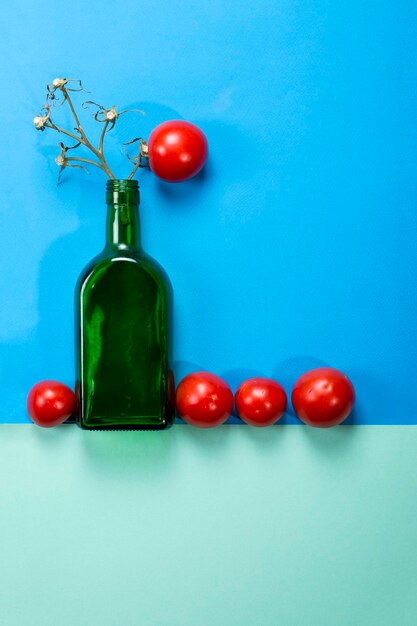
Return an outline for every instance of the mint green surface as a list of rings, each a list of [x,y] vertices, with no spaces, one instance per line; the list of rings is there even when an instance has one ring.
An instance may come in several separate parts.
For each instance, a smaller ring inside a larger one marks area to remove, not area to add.
[[[5,626],[354,626],[416,625],[417,621],[416,583],[417,577],[417,427],[341,427],[327,432],[301,427],[286,426],[257,431],[246,427],[225,426],[212,431],[199,431],[183,425],[161,433],[87,433],[69,425],[48,431],[25,425],[0,426],[0,625]]]

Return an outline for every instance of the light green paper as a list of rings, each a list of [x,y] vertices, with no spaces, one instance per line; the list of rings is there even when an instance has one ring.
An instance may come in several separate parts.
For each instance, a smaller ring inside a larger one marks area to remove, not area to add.
[[[0,625],[7,626],[414,626],[417,622],[417,427],[340,427],[326,432],[292,425],[259,430],[247,427],[225,426],[208,432],[177,425],[167,432],[82,432],[72,425],[46,431],[30,425],[1,425],[0,430]]]

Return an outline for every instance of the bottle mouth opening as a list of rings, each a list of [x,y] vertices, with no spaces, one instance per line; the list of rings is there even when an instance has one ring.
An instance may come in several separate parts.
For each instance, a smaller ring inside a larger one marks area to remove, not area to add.
[[[138,180],[116,179],[111,179],[107,181],[106,188],[107,190],[112,192],[115,191],[134,191],[138,190]]]

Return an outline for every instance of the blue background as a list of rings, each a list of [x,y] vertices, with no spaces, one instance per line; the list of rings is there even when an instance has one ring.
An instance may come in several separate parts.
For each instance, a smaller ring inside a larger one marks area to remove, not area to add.
[[[3,422],[26,422],[26,391],[38,380],[51,377],[73,385],[73,287],[81,268],[102,248],[105,216],[104,177],[68,169],[57,189],[57,133],[36,133],[31,121],[44,101],[45,85],[57,76],[78,76],[92,93],[84,96],[107,105],[145,109],[146,116],[124,116],[109,137],[107,150],[122,178],[130,171],[123,159],[121,143],[141,134],[146,137],[156,124],[171,118],[183,118],[199,124],[208,137],[211,158],[205,171],[194,180],[181,185],[162,184],[146,171],[140,173],[142,194],[141,215],[144,248],[167,269],[175,290],[175,350],[177,379],[195,369],[209,369],[225,377],[234,389],[247,375],[258,374],[279,378],[289,392],[297,376],[310,367],[326,364],[345,370],[355,384],[358,400],[351,424],[409,424],[417,422],[417,390],[415,383],[417,310],[416,111],[416,5],[412,2],[307,1],[183,0],[180,4],[166,0],[91,4],[75,0],[70,3],[6,2],[2,5],[1,157],[2,225],[0,232],[0,357]],[[86,111],[86,128],[95,129]],[[295,422],[290,410],[286,422]]]

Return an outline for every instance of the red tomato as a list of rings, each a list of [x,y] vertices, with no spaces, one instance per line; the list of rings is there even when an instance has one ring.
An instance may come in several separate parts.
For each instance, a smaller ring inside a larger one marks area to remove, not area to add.
[[[259,377],[255,377],[244,381],[239,387],[235,395],[235,400],[236,410],[240,418],[247,423],[253,426],[269,426],[273,424],[282,417],[285,411],[287,403],[287,399],[285,391],[279,383],[271,379]]]
[[[225,422],[231,413],[233,408],[233,394],[226,382],[219,377],[209,372],[195,372],[185,377],[179,384],[176,393],[176,403],[178,414],[188,423],[197,427],[207,428],[217,426]]]
[[[51,427],[59,425],[69,418],[73,414],[75,407],[75,396],[71,389],[62,383],[48,380],[40,382],[34,385],[28,394],[27,403],[27,408],[30,418],[38,425],[44,427]]]
[[[327,367],[322,367],[306,372],[298,379],[293,388],[292,395],[292,401],[295,412],[302,421],[309,425],[324,428],[337,425],[344,421],[352,410],[355,399],[354,387],[348,377],[338,370]]]
[[[208,150],[207,139],[201,130],[193,124],[185,121],[174,120],[162,123],[153,130],[149,138],[148,147],[149,166],[156,176],[168,182],[179,182],[184,181],[194,176],[201,170],[207,160]]]

